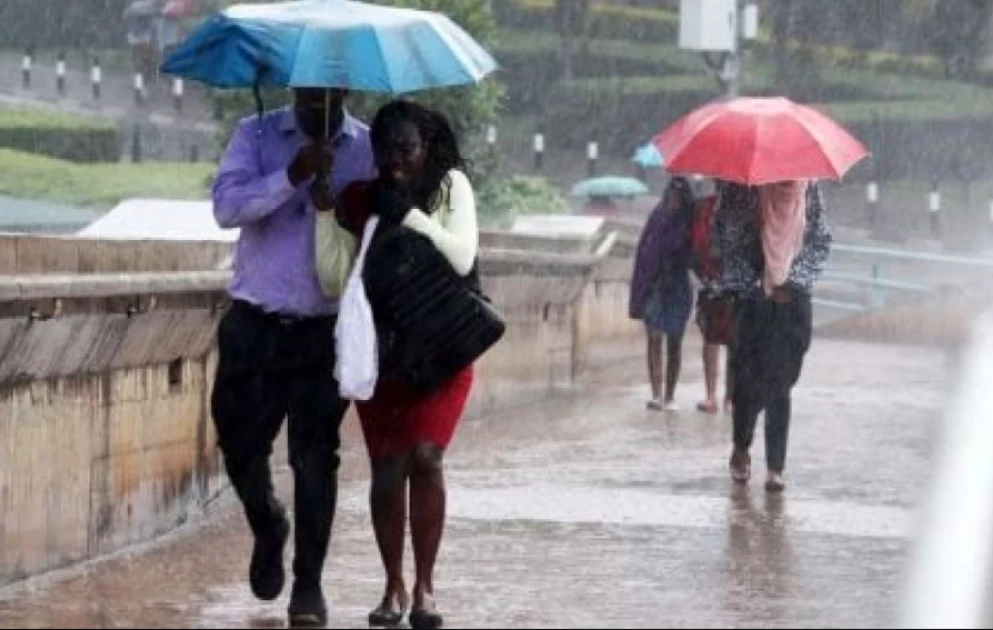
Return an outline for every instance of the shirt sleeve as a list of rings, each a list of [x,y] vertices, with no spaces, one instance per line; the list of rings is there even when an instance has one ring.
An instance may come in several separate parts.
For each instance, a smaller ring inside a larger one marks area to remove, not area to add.
[[[449,209],[443,224],[436,221],[420,209],[414,208],[409,212],[404,221],[404,225],[428,237],[451,264],[454,270],[461,276],[466,276],[471,272],[478,254],[479,242],[478,222],[474,192],[466,175],[459,171],[452,170],[450,174]]]
[[[259,140],[256,136],[257,122],[247,121],[238,126],[225,152],[212,188],[215,218],[221,228],[237,228],[260,221],[273,213],[291,199],[296,191],[290,182],[285,168],[267,175],[262,174]]]

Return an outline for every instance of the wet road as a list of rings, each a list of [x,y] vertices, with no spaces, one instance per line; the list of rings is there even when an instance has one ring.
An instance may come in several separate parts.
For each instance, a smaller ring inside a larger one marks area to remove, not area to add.
[[[726,472],[730,427],[727,418],[702,416],[690,411],[662,415],[645,411],[640,362],[613,367],[579,395],[464,425],[449,457],[450,521],[436,579],[440,604],[449,627],[880,627],[890,625],[914,528],[914,508],[926,477],[931,423],[939,418],[951,376],[945,355],[925,350],[816,341],[796,399],[787,495],[769,498],[762,489],[762,474],[746,489],[733,489]],[[286,600],[270,605],[253,602],[243,579],[251,542],[229,496],[213,504],[204,520],[158,544],[89,567],[85,572],[38,580],[0,592],[0,627],[282,627]],[[365,504],[365,463],[352,430],[328,580],[334,627],[364,627],[366,614],[381,594],[381,577]],[[697,361],[687,356],[688,372],[679,400],[688,411],[701,393]]]

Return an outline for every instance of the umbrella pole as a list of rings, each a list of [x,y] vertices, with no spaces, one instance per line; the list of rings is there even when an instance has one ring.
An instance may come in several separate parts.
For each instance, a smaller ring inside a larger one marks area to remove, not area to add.
[[[330,113],[331,97],[330,90],[325,90],[325,143],[330,144]]]
[[[325,131],[324,144],[326,149],[330,144],[330,115],[331,95],[330,90],[325,90]],[[321,186],[327,186],[330,174],[326,171],[321,174],[322,180]]]

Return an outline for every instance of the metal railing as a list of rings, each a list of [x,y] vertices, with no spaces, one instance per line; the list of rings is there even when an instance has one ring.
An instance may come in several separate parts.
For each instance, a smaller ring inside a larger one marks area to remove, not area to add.
[[[869,269],[865,275],[830,269],[824,274],[823,279],[831,282],[851,285],[856,288],[867,291],[867,299],[861,302],[841,300],[815,295],[814,303],[819,306],[834,310],[853,312],[864,312],[885,307],[891,293],[925,293],[935,290],[936,286],[918,278],[887,277],[884,271],[886,262],[897,262],[924,263],[978,271],[993,270],[993,259],[950,255],[930,252],[914,252],[867,246],[838,244],[832,248],[835,253],[868,259]]]
[[[900,624],[905,628],[993,628],[993,398],[989,393],[993,385],[993,311],[978,320],[957,390],[942,427],[940,447],[935,461],[936,468],[923,514],[907,587],[902,604]]]

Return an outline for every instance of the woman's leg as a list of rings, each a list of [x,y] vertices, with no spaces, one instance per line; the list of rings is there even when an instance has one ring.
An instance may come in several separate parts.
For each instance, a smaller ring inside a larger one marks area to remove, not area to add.
[[[698,405],[698,409],[703,412],[713,414],[718,412],[717,393],[717,383],[719,375],[720,346],[715,344],[704,343],[703,348],[703,362],[705,379],[706,397],[705,401]]]
[[[407,492],[409,469],[409,457],[404,456],[394,458],[374,460],[372,464],[373,476],[370,499],[373,526],[386,574],[386,585],[383,600],[378,608],[370,613],[370,625],[391,625],[399,623],[409,604],[403,577],[403,560],[407,512]]]
[[[661,331],[651,329],[647,329],[647,357],[649,378],[652,396],[650,403],[650,407],[660,407],[662,396],[663,368],[662,365],[662,351],[663,335]]]
[[[682,336],[670,335],[667,336],[667,363],[665,377],[665,403],[668,404],[674,402],[676,389],[681,372],[682,356]]]
[[[434,569],[444,529],[447,497],[443,471],[443,451],[434,444],[422,443],[416,447],[410,461],[410,515],[416,571],[416,581],[414,589],[413,610],[433,612],[434,608],[433,596],[434,592],[433,579]]]

